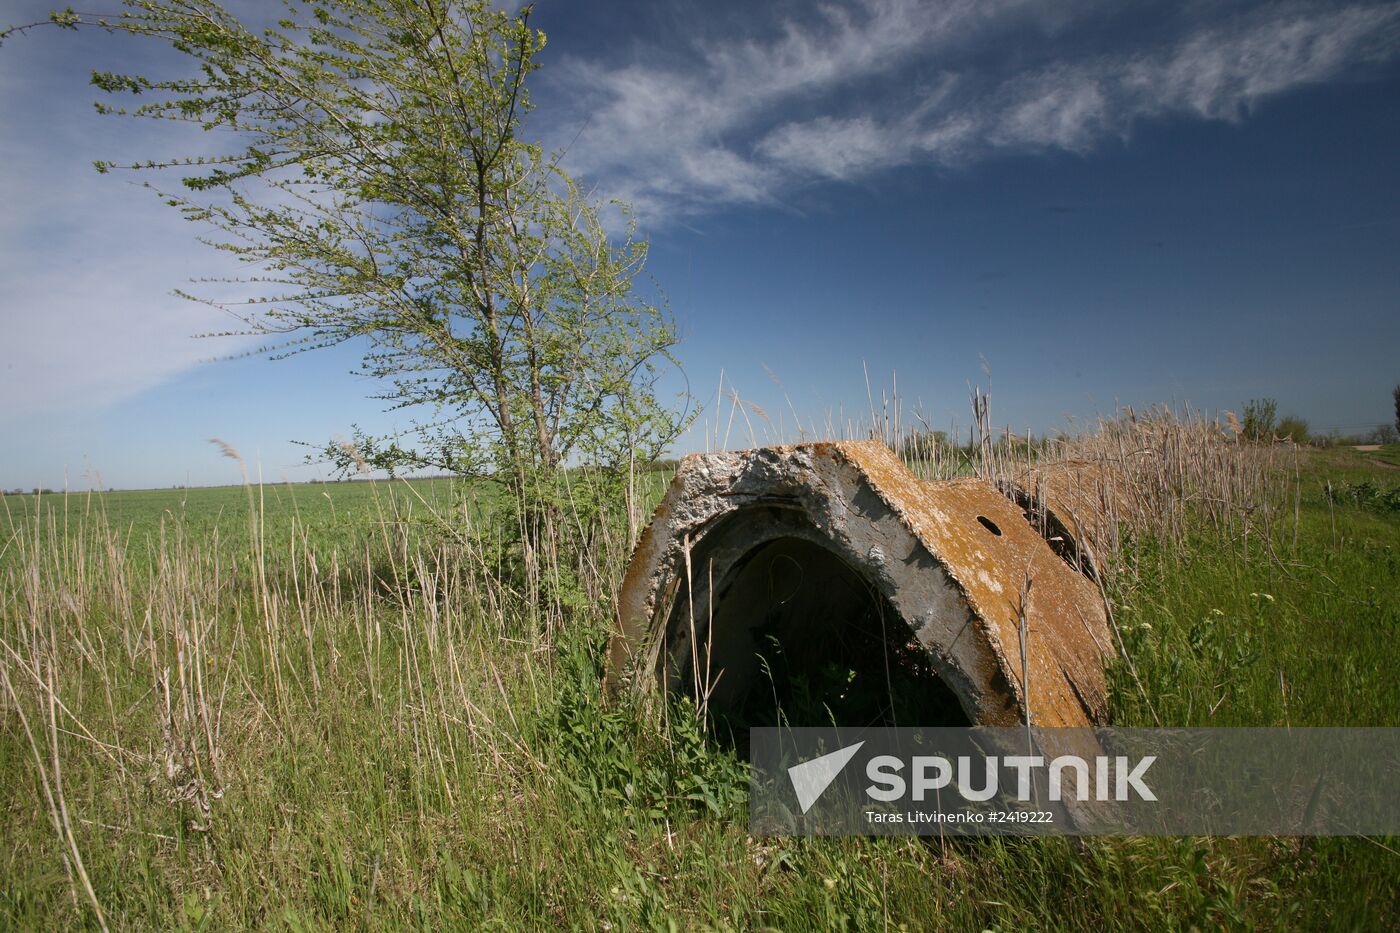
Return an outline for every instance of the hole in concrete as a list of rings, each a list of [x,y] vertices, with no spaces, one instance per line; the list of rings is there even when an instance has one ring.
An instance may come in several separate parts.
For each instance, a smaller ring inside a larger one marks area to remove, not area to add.
[[[746,727],[784,724],[796,726],[969,725],[956,697],[937,675],[930,657],[890,602],[829,548],[802,537],[780,537],[750,548],[732,561],[721,579],[709,580],[706,567],[714,568],[699,547],[692,555],[693,601],[683,580],[670,617],[670,674],[672,686],[690,694],[696,681],[712,683],[708,704],[718,732],[739,739]],[[688,631],[691,604],[699,622],[697,651],[691,652]],[[702,626],[713,618],[713,637],[707,640]]]
[[[976,520],[984,527],[996,536],[1001,536],[1002,532],[994,522],[985,516],[979,515]]]

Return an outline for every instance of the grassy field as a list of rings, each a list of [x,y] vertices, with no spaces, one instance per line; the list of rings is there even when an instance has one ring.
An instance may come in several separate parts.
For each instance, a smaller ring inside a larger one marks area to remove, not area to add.
[[[389,523],[424,517],[434,513],[452,514],[472,503],[479,518],[479,496],[466,496],[464,482],[445,478],[369,482],[365,480],[320,483],[156,489],[95,493],[0,496],[0,527],[8,534],[23,527],[32,536],[36,517],[47,533],[52,529],[82,537],[84,527],[99,523],[116,535],[132,557],[144,558],[158,551],[161,534],[178,532],[192,540],[212,542],[217,537],[230,551],[247,553],[253,534],[280,547],[294,534],[319,550],[343,549],[363,539],[367,531]]]
[[[1242,838],[973,840],[752,838],[747,832],[745,769],[679,704],[663,727],[627,704],[603,705],[599,680],[611,609],[606,585],[547,629],[531,622],[479,546],[465,548],[419,521],[426,508],[470,517],[470,497],[436,482],[410,489],[356,483],[257,489],[234,489],[113,493],[94,503],[55,497],[37,508],[31,497],[6,498],[11,530],[0,556],[0,717],[0,810],[6,846],[0,857],[0,924],[14,930],[97,925],[99,914],[113,928],[371,929],[380,927],[647,929],[1382,929],[1400,915],[1400,846],[1395,839]],[[1113,600],[1137,679],[1121,663],[1110,672],[1117,725],[1400,725],[1400,512],[1396,508],[1397,474],[1354,450],[1303,452],[1278,482],[1276,519],[1239,536],[1191,523],[1176,541],[1143,533],[1124,543],[1111,578]],[[616,579],[618,548],[599,547],[600,579]]]
[[[1400,468],[1400,444],[1380,445],[1378,450],[1367,452],[1365,455],[1368,460],[1378,461],[1381,463]]]

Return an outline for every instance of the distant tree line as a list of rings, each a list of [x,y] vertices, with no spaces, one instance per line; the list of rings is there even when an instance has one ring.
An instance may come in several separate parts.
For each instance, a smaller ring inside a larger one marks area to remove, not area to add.
[[[1363,444],[1391,444],[1400,442],[1400,384],[1393,389],[1395,408],[1395,422],[1378,424],[1367,433],[1345,434],[1335,429],[1325,433],[1312,433],[1306,420],[1294,414],[1279,418],[1276,399],[1271,398],[1252,399],[1243,406],[1243,418],[1236,426],[1237,433],[1245,440],[1258,443],[1285,441],[1322,447]]]

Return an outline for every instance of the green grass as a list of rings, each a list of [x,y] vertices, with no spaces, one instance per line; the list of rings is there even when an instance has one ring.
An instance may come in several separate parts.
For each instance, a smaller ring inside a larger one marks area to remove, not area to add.
[[[1355,481],[1368,478],[1387,478],[1400,477],[1385,465],[1400,467],[1400,444],[1381,445],[1377,450],[1361,451],[1349,446],[1342,446],[1308,451],[1304,461],[1308,472],[1322,478],[1330,477],[1335,481]],[[1384,466],[1377,467],[1378,462]]]
[[[1249,561],[1215,542],[1200,540],[1184,555],[1143,547],[1139,556],[1139,581],[1117,598],[1122,605],[1118,620],[1145,690],[1134,689],[1125,667],[1117,670],[1114,718],[1126,725],[1153,725],[1152,711],[1166,724],[1181,726],[1335,725],[1400,726],[1400,682],[1392,674],[1400,668],[1400,514],[1382,515],[1354,505],[1325,506],[1320,498],[1303,506],[1297,549],[1287,533],[1273,555],[1259,549]]]
[[[685,703],[674,707],[664,731],[639,709],[601,704],[601,657],[611,609],[604,603],[576,615],[552,643],[488,602],[487,582],[465,565],[421,563],[417,585],[397,593],[333,586],[324,561],[356,552],[383,503],[358,486],[298,486],[264,493],[265,525],[293,538],[299,511],[322,567],[312,574],[303,552],[287,552],[285,574],[267,589],[240,584],[215,556],[247,547],[234,529],[249,518],[243,489],[180,492],[110,493],[104,507],[121,536],[153,541],[145,560],[117,579],[93,543],[80,547],[55,517],[41,526],[37,584],[17,542],[0,562],[0,619],[9,645],[48,644],[61,697],[76,719],[56,713],[57,745],[74,837],[108,921],[121,928],[365,929],[391,927],[538,929],[1383,929],[1400,913],[1400,858],[1395,840],[1258,838],[977,839],[973,840],[758,838],[748,836],[743,765],[707,737]],[[1141,542],[1129,551],[1137,572],[1116,583],[1117,616],[1142,686],[1120,665],[1110,675],[1118,725],[1400,725],[1400,515],[1327,491],[1367,482],[1389,489],[1397,480],[1352,450],[1308,453],[1297,478],[1297,512],[1278,519],[1270,542],[1199,540],[1183,551]],[[93,910],[68,881],[29,742],[7,695],[0,726],[0,927],[28,929],[92,925]],[[216,783],[197,718],[166,718],[156,678],[181,666],[223,698]],[[43,753],[49,712],[44,692],[16,664],[5,665]],[[207,815],[180,794],[197,774],[223,790]],[[216,527],[230,530],[220,548],[198,547]],[[170,777],[166,752],[184,761]]]
[[[0,533],[33,533],[36,516],[45,527],[67,528],[75,535],[82,535],[81,525],[99,520],[114,532],[134,555],[143,558],[157,550],[163,528],[172,533],[177,529],[191,540],[210,541],[217,535],[231,551],[246,551],[253,533],[281,547],[294,531],[318,549],[346,546],[382,524],[425,516],[431,512],[450,514],[478,496],[465,497],[466,484],[458,479],[425,479],[178,488],[89,493],[0,496]],[[262,517],[261,525],[249,522],[250,510]]]
[[[1381,445],[1380,449],[1367,453],[1370,458],[1395,466],[1400,467],[1400,443],[1395,444]]]

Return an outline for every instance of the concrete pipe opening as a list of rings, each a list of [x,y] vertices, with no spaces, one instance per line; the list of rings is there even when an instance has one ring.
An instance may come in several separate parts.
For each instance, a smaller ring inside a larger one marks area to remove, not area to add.
[[[996,725],[1085,726],[1105,721],[1108,704],[1102,661],[1113,654],[1106,613],[1097,586],[1066,564],[1016,505],[987,482],[926,482],[915,478],[886,446],[868,441],[820,443],[687,457],[637,545],[618,597],[618,627],[610,646],[609,685],[708,696],[708,710],[740,726],[773,724],[781,712],[791,725]]]
[[[967,725],[970,721],[905,620],[882,594],[791,510],[771,507],[745,510],[728,518],[691,551],[689,575],[680,581],[669,616],[661,677],[668,689],[703,697],[719,732],[740,735],[747,727],[773,725]]]

